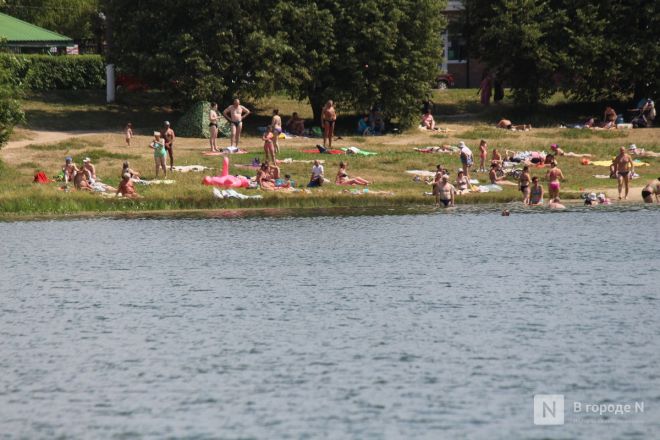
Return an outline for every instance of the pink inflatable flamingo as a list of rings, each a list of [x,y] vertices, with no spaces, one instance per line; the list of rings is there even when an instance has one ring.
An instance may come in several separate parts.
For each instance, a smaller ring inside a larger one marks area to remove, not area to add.
[[[208,176],[204,177],[203,182],[201,182],[205,185],[216,186],[228,188],[249,187],[249,180],[244,177],[238,177],[229,175],[229,159],[225,156],[223,159],[223,163],[222,172],[221,176],[216,176],[212,177]]]

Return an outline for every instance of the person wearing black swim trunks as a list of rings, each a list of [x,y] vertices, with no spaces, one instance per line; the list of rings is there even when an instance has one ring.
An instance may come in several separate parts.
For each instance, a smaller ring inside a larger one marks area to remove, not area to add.
[[[326,139],[328,144],[328,149],[332,149],[332,140],[334,136],[334,130],[337,117],[335,108],[332,100],[328,100],[322,110],[323,136],[323,146],[326,147]]]
[[[242,129],[242,123],[245,118],[250,115],[251,112],[245,107],[241,105],[239,99],[235,98],[232,105],[231,105],[224,110],[223,115],[231,124],[231,146],[238,147],[239,145],[240,137]]]
[[[218,107],[217,103],[213,102],[211,104],[211,108],[209,112],[209,121],[210,141],[209,139],[210,144],[211,152],[217,152],[218,123],[218,116],[217,111]]]
[[[625,191],[623,199],[626,200],[629,192],[629,183],[632,177],[634,170],[634,166],[632,158],[626,151],[625,147],[620,147],[619,153],[615,158],[612,165],[616,174],[618,182],[618,188],[619,200],[621,200],[622,189],[625,188]]]
[[[440,181],[437,185],[436,196],[436,206],[440,206],[441,202],[445,208],[448,207],[454,206],[455,202],[456,189],[449,181],[449,176],[445,174],[442,176]]]
[[[523,204],[528,205],[530,202],[530,193],[531,195],[530,184],[531,178],[529,170],[529,166],[524,166],[522,173],[519,179],[519,188],[523,195]]]
[[[657,204],[660,200],[660,177],[655,180],[648,183],[641,191],[641,195],[645,203],[654,203],[654,198]]]

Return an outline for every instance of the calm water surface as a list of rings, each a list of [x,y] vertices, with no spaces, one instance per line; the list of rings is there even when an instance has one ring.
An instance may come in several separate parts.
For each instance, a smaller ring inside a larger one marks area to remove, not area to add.
[[[493,212],[387,216],[291,218],[94,220],[0,223],[0,438],[296,438],[369,439],[392,438],[525,438],[660,439],[660,268],[659,210],[579,212],[519,214],[504,218]],[[565,394],[566,425],[546,427],[533,425],[533,394]],[[578,419],[568,410],[572,403],[644,403],[644,413]]]

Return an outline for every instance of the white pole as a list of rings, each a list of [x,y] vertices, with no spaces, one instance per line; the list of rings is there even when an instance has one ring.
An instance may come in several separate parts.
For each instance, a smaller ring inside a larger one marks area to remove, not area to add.
[[[115,100],[115,68],[114,64],[107,64],[106,67],[106,91],[107,103],[113,103]]]

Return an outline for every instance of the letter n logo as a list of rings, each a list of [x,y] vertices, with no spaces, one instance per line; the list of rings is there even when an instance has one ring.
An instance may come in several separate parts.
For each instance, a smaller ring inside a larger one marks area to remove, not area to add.
[[[564,425],[564,395],[552,395],[538,394],[534,396],[534,425]]]

